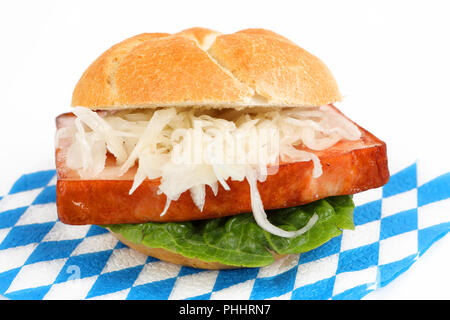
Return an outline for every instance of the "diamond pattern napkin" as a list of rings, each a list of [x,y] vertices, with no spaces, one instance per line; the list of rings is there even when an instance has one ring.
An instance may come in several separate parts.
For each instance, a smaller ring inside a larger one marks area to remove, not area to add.
[[[0,198],[0,295],[10,299],[274,299],[360,299],[371,291],[386,285],[407,269],[436,241],[450,231],[450,173],[445,173],[419,186],[417,177],[420,167],[415,163],[392,175],[387,186],[355,195],[356,208],[354,214],[355,230],[345,230],[342,235],[314,250],[300,255],[289,256],[268,267],[213,271],[176,266],[141,254],[128,248],[99,226],[69,226],[58,221],[55,201],[55,170],[42,171],[23,175],[12,187],[8,194]]]

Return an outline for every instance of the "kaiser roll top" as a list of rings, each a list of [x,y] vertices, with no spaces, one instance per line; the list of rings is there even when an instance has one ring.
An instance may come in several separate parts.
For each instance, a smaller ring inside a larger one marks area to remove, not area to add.
[[[222,34],[205,28],[191,28],[175,34],[159,33],[144,33],[125,40],[111,47],[92,63],[82,75],[73,92],[72,106],[82,106],[93,109],[155,108],[172,106],[177,107],[192,106],[213,108],[257,106],[263,107],[317,106],[333,103],[341,99],[337,84],[331,72],[321,60],[287,39],[271,31],[260,29],[249,29],[230,34]]]

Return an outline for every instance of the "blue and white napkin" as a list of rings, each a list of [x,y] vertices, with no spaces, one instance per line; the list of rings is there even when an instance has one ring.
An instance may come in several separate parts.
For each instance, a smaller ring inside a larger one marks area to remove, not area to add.
[[[0,295],[10,299],[360,299],[373,290],[385,286],[406,270],[436,241],[450,231],[450,171],[423,183],[417,178],[421,171],[420,165],[415,163],[392,175],[386,186],[355,195],[354,200],[357,206],[354,213],[355,230],[345,230],[343,234],[311,252],[287,257],[268,267],[215,271],[176,266],[141,254],[128,248],[99,226],[71,226],[63,224],[57,218],[55,199],[55,188],[56,178],[54,170],[42,171],[23,175],[12,187],[8,194],[0,198]]]

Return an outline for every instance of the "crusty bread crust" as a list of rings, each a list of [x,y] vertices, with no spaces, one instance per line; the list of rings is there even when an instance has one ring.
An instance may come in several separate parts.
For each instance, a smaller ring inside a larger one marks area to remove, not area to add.
[[[172,35],[164,33],[144,33],[125,40],[113,46],[92,63],[82,75],[73,92],[72,106],[82,106],[95,109],[151,108],[167,106],[195,106],[212,108],[258,106],[268,107],[279,106],[317,106],[333,103],[341,99],[337,84],[329,69],[319,59],[285,38],[271,31],[260,29],[249,29],[230,34],[224,34],[204,28],[191,28]]]
[[[137,244],[128,240],[121,235],[113,232],[110,229],[111,234],[118,238],[124,244],[133,249],[146,255],[151,256],[164,261],[179,265],[187,266],[195,268],[207,269],[211,270],[228,269],[232,269],[241,268],[241,266],[235,266],[222,264],[218,262],[209,262],[205,261],[195,258],[189,258],[177,253],[172,252],[164,249],[158,248],[152,248],[141,244]],[[275,261],[285,256],[284,255],[273,254]]]

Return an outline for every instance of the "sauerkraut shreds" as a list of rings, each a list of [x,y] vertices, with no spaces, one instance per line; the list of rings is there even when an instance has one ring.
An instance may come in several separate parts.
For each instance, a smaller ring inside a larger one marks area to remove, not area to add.
[[[86,179],[95,178],[104,170],[108,151],[115,157],[120,174],[124,174],[137,163],[137,168],[130,194],[134,192],[145,179],[161,178],[159,192],[167,197],[166,205],[161,215],[165,214],[172,201],[176,201],[182,193],[189,190],[194,203],[202,211],[205,204],[205,189],[208,185],[216,196],[219,182],[225,190],[229,190],[227,179],[242,181],[246,178],[250,186],[252,211],[259,226],[270,233],[283,237],[295,237],[309,230],[318,218],[314,215],[305,227],[296,231],[286,231],[272,225],[267,219],[257,187],[257,181],[264,182],[268,174],[276,174],[278,161],[286,162],[312,161],[314,165],[313,176],[318,177],[323,173],[320,161],[314,153],[296,149],[298,145],[314,150],[325,150],[342,139],[355,140],[359,139],[361,134],[359,128],[329,106],[308,108],[244,109],[239,111],[234,109],[210,110],[191,108],[134,109],[121,111],[95,112],[83,107],[72,108],[76,118],[72,126],[62,128],[57,131],[57,138],[70,138],[71,144],[67,153],[66,165],[79,173],[80,177]]]

